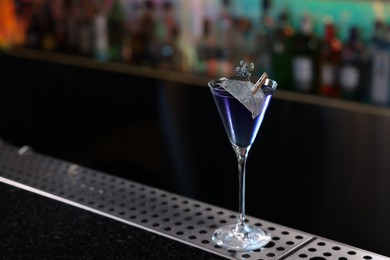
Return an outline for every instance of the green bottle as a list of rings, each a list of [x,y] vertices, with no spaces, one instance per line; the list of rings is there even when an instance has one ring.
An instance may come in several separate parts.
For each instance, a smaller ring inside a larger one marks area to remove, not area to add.
[[[123,39],[125,31],[124,25],[125,21],[125,16],[122,5],[120,0],[114,0],[112,4],[111,9],[108,16],[109,46],[109,60],[120,61],[122,60],[122,53]]]
[[[292,87],[294,91],[313,94],[317,92],[316,88],[318,85],[317,81],[318,77],[318,62],[320,46],[320,42],[314,34],[313,31],[313,20],[309,15],[305,14],[302,18],[299,31],[295,33],[292,39],[292,53],[291,57],[292,79]]]
[[[290,90],[292,89],[291,76],[291,70],[292,72],[291,63],[291,45],[292,37],[294,33],[294,29],[292,27],[289,23],[287,11],[283,11],[279,17],[278,25],[275,30],[274,35],[272,55],[272,75],[273,79],[278,82],[278,86],[282,89]]]

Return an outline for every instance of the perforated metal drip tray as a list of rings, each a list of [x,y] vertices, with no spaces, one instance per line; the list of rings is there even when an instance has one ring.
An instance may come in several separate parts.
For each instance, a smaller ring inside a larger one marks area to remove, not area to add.
[[[272,236],[272,241],[264,249],[247,252],[238,252],[226,250],[215,245],[211,242],[212,233],[218,227],[226,223],[234,223],[238,213],[175,194],[96,171],[33,152],[29,147],[16,148],[0,141],[0,181],[97,213],[111,218],[170,238],[230,259],[390,259],[386,257],[363,250],[318,237],[283,226],[248,216],[247,221],[268,231]]]

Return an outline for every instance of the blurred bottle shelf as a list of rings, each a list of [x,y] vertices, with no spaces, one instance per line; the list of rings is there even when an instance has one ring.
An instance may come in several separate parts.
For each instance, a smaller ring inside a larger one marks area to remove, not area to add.
[[[197,75],[189,73],[185,73],[164,69],[153,68],[145,66],[128,64],[121,62],[108,61],[102,62],[95,59],[76,55],[64,54],[56,52],[32,49],[21,47],[14,47],[1,52],[11,57],[34,60],[41,62],[51,62],[69,66],[74,66],[91,69],[108,71],[116,73],[121,73],[137,77],[153,78],[154,79],[174,83],[180,86],[180,84],[206,88],[208,81],[212,79],[211,77]],[[371,114],[381,116],[390,117],[390,108],[375,105],[329,97],[325,97],[312,94],[306,94],[293,91],[283,90],[279,89],[275,94],[275,98],[283,100],[336,109],[366,114]],[[136,87],[135,83],[134,85],[128,87]]]
[[[207,78],[233,75],[235,66],[240,60],[253,61],[255,68],[253,75],[261,75],[265,70],[279,85],[279,96],[309,103],[330,105],[334,107],[364,107],[360,110],[386,114],[390,109],[390,26],[390,1],[373,1],[281,0],[259,0],[246,2],[235,0],[202,1],[156,0],[120,0],[72,1],[58,0],[26,1],[6,0],[0,3],[0,40],[0,48],[12,48],[11,55],[36,56],[40,59],[59,60],[63,63],[116,71],[195,85],[207,86]],[[39,54],[30,54],[30,50]]]

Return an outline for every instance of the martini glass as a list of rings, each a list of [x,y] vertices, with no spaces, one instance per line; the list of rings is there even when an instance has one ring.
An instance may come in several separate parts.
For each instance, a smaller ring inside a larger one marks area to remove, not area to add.
[[[212,239],[217,245],[230,250],[243,251],[255,250],[264,246],[271,240],[271,235],[258,227],[246,223],[245,214],[245,191],[246,163],[249,151],[255,139],[262,122],[270,100],[273,94],[276,89],[277,83],[271,79],[267,79],[259,91],[264,93],[260,101],[260,114],[254,118],[249,110],[239,101],[220,85],[227,78],[213,79],[208,84],[217,107],[224,126],[238,161],[239,185],[239,214],[237,223],[220,227],[214,233]]]

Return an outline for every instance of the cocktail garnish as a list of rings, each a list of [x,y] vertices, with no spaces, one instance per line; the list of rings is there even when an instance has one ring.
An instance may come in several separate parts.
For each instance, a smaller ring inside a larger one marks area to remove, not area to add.
[[[255,95],[258,90],[264,85],[266,80],[267,80],[268,76],[267,73],[264,72],[262,75],[254,85],[252,89],[252,94]]]
[[[261,88],[264,84],[268,77],[267,73],[263,73],[263,74],[255,84],[250,81],[251,73],[254,69],[254,63],[247,63],[242,60],[240,62],[240,67],[236,67],[236,71],[237,75],[233,77],[229,78],[223,78],[220,83],[221,86],[235,98],[243,104],[251,113],[253,118],[257,117],[260,114],[265,95]]]
[[[251,71],[253,71],[254,67],[254,63],[249,63],[251,64],[245,63],[242,59],[240,62],[241,67],[236,67],[236,71],[239,77],[246,78],[250,79],[251,75]]]

